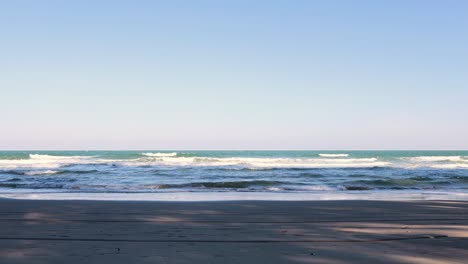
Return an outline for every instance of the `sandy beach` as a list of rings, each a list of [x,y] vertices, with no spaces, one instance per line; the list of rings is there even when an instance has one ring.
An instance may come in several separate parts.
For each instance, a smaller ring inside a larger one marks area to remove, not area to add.
[[[195,202],[82,201],[53,201],[0,199],[0,220],[2,224],[0,236],[0,263],[315,263],[465,263],[468,256],[468,202],[460,201],[251,201]]]

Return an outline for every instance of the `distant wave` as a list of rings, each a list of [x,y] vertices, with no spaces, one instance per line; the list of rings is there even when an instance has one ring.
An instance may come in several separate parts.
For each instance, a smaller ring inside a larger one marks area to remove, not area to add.
[[[37,160],[65,160],[82,159],[86,159],[93,158],[93,156],[62,156],[38,154],[29,154],[30,159]]]
[[[70,168],[67,170],[87,171],[96,169],[100,171],[117,167],[211,167],[215,169],[221,168],[231,170],[247,169],[252,170],[287,169],[339,168],[419,168],[452,169],[468,168],[468,160],[458,156],[430,156],[404,157],[396,159],[390,159],[370,157],[366,158],[347,158],[346,154],[330,154],[324,153],[315,158],[305,157],[298,158],[290,157],[279,158],[273,157],[215,157],[179,155],[175,152],[140,153],[141,157],[119,158],[104,158],[97,156],[61,156],[37,154],[30,154],[29,158],[19,159],[0,159],[0,169],[7,171],[19,171],[18,173],[24,175],[35,175],[61,173],[74,173],[61,171],[65,168]],[[106,167],[95,168],[99,165]]]
[[[55,169],[60,167],[64,165],[73,164],[81,164],[91,162],[96,162],[93,156],[58,156],[50,155],[34,154],[30,154],[28,159],[0,159],[0,168],[6,169],[27,168]]]
[[[31,159],[40,160],[59,159],[67,158],[66,159],[70,158],[70,156],[56,156],[40,154],[29,154],[29,158]]]
[[[200,157],[163,157],[155,161],[137,160],[126,161],[119,164],[127,166],[192,166],[197,167],[204,166],[208,167],[231,166],[236,166],[242,168],[249,168],[253,169],[258,168],[343,168],[347,167],[354,168],[358,167],[362,168],[371,167],[381,167],[389,165],[389,163],[380,161],[375,158],[343,159],[304,158],[299,159],[291,158],[222,158]]]
[[[228,158],[200,157],[176,157],[177,153],[143,153],[145,156],[158,157],[158,159],[147,159],[143,158],[125,159],[105,159],[86,156],[57,156],[41,155],[31,154],[32,159],[0,160],[0,168],[5,169],[44,169],[55,170],[62,167],[67,167],[77,165],[105,165],[134,167],[143,166],[172,166],[215,167],[232,166],[242,168],[256,169],[277,168],[348,168],[382,167],[387,166],[391,163],[380,161],[376,158],[337,159],[333,158],[266,158],[232,157]]]
[[[415,162],[427,162],[434,161],[432,162],[445,161],[462,161],[463,159],[459,156],[419,156],[417,157],[404,158],[406,159]]]
[[[177,156],[177,153],[175,152],[171,152],[173,153],[142,153],[142,155],[150,157],[173,157]]]
[[[441,169],[464,169],[468,168],[468,162],[466,163],[461,163],[449,164],[445,164],[431,165],[432,168]]]
[[[347,157],[350,155],[348,154],[319,154],[320,157],[332,157],[330,158],[337,157]]]

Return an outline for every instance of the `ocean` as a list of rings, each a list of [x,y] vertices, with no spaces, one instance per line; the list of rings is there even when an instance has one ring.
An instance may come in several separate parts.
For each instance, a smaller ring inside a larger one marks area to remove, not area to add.
[[[183,200],[189,200],[193,197],[212,197],[209,199],[242,199],[260,197],[264,199],[287,199],[292,197],[296,199],[363,199],[375,197],[409,197],[447,199],[468,199],[468,151],[1,151],[0,156],[0,196],[5,197],[63,197],[79,199],[89,197],[99,198],[108,196],[114,199],[137,197],[147,199],[173,199],[177,197]]]

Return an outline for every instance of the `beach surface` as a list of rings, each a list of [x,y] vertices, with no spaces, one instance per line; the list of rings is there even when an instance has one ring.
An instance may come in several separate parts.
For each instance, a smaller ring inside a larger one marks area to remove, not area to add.
[[[330,263],[465,263],[468,258],[468,202],[464,201],[242,201],[178,202],[122,201],[57,201],[0,199],[0,263]]]

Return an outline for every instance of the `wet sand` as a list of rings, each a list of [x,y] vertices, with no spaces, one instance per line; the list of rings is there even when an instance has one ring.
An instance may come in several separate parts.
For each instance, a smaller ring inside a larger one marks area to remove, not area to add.
[[[465,263],[468,258],[468,202],[464,201],[237,201],[211,202],[156,202],[116,201],[53,201],[0,199],[0,263],[253,263],[460,263]]]

